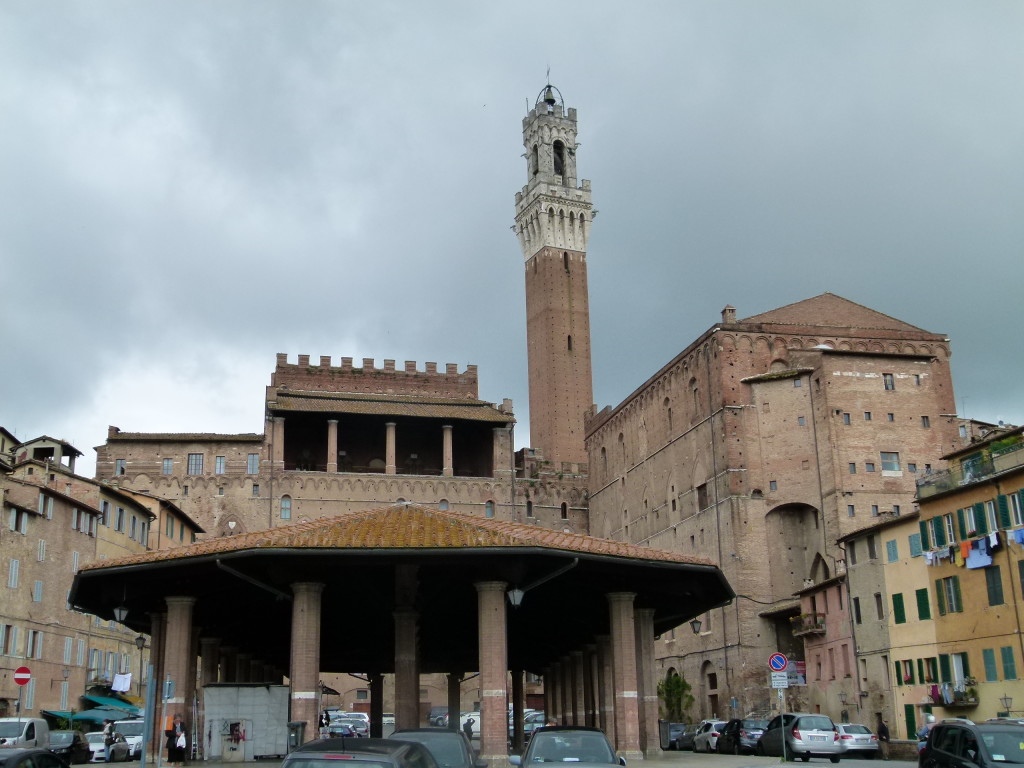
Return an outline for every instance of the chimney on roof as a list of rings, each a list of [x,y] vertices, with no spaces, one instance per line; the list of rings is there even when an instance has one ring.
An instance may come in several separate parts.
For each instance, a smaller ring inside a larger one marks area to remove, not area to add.
[[[722,322],[724,324],[733,324],[736,320],[736,308],[731,305],[727,305],[721,312]]]

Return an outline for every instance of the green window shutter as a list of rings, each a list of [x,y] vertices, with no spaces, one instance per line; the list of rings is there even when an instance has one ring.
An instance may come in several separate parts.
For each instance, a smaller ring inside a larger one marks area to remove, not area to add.
[[[898,686],[903,686],[903,677],[902,664],[898,661],[894,661],[895,676],[896,682]]]
[[[948,654],[941,654],[939,657],[940,682],[952,682],[950,658]]]
[[[1004,598],[999,565],[984,567],[988,597],[988,604],[992,606],[1004,605]]]
[[[942,579],[937,579],[935,582],[935,590],[937,609],[938,614],[941,616],[946,614],[946,608],[943,588]]]
[[[1021,585],[1022,592],[1024,592],[1024,559],[1018,561],[1019,580]]]
[[[998,676],[995,653],[995,649],[983,649],[983,660],[985,672],[985,680],[990,682],[998,680]]]
[[[945,530],[941,516],[938,516],[932,519],[934,539],[937,546],[942,547],[947,545]]]
[[[918,620],[927,620],[931,619],[930,606],[927,589],[923,588],[915,591],[918,615]]]
[[[980,535],[986,534],[988,531],[986,514],[985,513],[985,506],[983,502],[979,502],[973,505],[976,528],[976,533]]]
[[[963,612],[963,605],[958,576],[953,576],[952,578],[953,593],[955,606],[950,606],[950,612]]]
[[[905,623],[906,620],[903,597],[902,593],[897,593],[892,596],[894,623],[899,624]]]
[[[917,661],[917,673],[919,683],[924,683],[925,679],[924,663],[923,659],[918,658]]]
[[[925,551],[931,548],[928,525],[928,521],[919,521],[919,527],[921,539],[921,546]]]
[[[1005,646],[1000,649],[1002,660],[1004,680],[1017,680],[1017,675],[1015,665],[1015,660],[1012,646]]]
[[[1006,495],[1002,494],[998,495],[996,500],[997,508],[997,514],[1000,527],[1005,529],[1011,527],[1011,520],[1008,500]]]
[[[965,676],[970,677],[971,675],[969,660],[969,655],[966,651],[960,654],[962,662],[963,671]]]
[[[956,511],[959,534],[961,541],[966,540],[968,536],[963,508]]]

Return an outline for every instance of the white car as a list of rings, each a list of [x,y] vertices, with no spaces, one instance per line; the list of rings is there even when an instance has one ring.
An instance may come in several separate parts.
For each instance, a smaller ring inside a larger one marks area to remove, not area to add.
[[[725,727],[727,721],[705,721],[701,726],[694,738],[693,743],[693,752],[700,752],[711,753],[717,751],[717,742],[720,731]]]
[[[465,712],[460,715],[460,728],[464,733],[466,724],[471,718],[473,721],[471,725],[472,737],[479,737],[480,731],[480,711],[473,711],[471,712]]]

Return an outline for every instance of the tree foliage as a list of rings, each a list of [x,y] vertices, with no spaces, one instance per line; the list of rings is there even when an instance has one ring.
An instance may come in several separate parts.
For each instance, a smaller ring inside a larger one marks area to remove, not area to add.
[[[687,722],[687,712],[694,702],[694,698],[690,693],[692,687],[683,677],[676,673],[672,673],[658,684],[658,692],[661,714],[662,718],[671,722]]]

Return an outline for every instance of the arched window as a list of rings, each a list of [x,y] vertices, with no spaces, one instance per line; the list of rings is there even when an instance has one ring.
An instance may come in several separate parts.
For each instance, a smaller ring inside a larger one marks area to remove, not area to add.
[[[287,495],[282,495],[280,502],[280,518],[284,520],[291,519],[292,511],[292,501],[291,497]]]
[[[568,335],[567,338],[567,347],[568,351],[572,351],[573,349],[573,340],[572,335]]]
[[[449,511],[449,503],[447,499],[441,499],[438,503],[438,509],[442,511]]]
[[[490,518],[494,518],[494,503],[491,499],[485,502],[485,517]]]
[[[566,502],[562,502],[561,507],[561,520],[568,520],[568,506]]]
[[[533,506],[533,502],[529,500],[526,503],[526,515],[531,518],[534,517]]]
[[[564,175],[565,167],[565,145],[560,141],[555,141],[552,148],[553,152],[554,174],[559,176]]]
[[[531,152],[530,165],[530,169],[531,175],[537,175],[539,168],[539,163],[538,146],[534,145]]]

